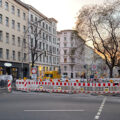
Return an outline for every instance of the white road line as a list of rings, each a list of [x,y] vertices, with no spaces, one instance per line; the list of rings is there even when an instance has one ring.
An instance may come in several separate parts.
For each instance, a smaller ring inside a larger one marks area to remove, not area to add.
[[[85,110],[24,110],[24,112],[79,112],[77,111],[82,112]]]
[[[97,114],[94,119],[97,120],[98,120],[103,109],[105,103],[107,99],[107,97],[104,97],[104,98],[101,104],[97,113]]]

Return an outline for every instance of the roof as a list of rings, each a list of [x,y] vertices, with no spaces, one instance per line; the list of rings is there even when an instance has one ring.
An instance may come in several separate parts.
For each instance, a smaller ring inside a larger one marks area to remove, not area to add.
[[[13,0],[22,6],[27,9],[29,9],[27,5],[28,4],[26,4],[20,0]]]

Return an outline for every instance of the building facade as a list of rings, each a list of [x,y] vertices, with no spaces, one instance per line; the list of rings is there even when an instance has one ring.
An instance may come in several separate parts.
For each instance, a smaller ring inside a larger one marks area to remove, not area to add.
[[[102,77],[108,77],[109,76],[108,72],[109,74],[108,68],[106,64],[104,59],[99,55],[96,53],[92,47],[85,45],[85,65],[84,66],[87,79],[88,78],[90,78],[90,76],[93,77],[91,76],[95,77],[99,77],[97,78]]]
[[[14,76],[12,77],[18,78],[23,76],[26,77],[29,75],[29,64],[27,55],[28,53],[27,45],[26,44],[28,40],[27,38],[24,38],[24,34],[26,29],[28,25],[28,9],[21,1],[17,0],[0,0],[0,75],[5,74],[11,74]]]
[[[77,35],[76,31],[72,30],[63,30],[59,32],[58,33],[58,38],[60,42],[60,61],[61,73],[62,75],[66,75],[69,78],[80,78],[82,74],[84,71],[84,41]]]
[[[30,64],[30,69],[32,66],[32,62],[35,61],[34,66],[37,67],[38,71],[38,76],[41,77],[42,77],[45,71],[55,70],[58,71],[59,69],[59,41],[57,39],[57,31],[56,33],[57,25],[57,21],[53,18],[48,18],[33,7],[29,5],[29,43],[30,47],[29,51],[30,55],[29,54]]]

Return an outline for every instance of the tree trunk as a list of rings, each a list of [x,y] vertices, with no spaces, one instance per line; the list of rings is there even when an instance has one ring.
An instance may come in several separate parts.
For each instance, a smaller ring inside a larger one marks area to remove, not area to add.
[[[34,54],[32,52],[32,67],[34,67]]]
[[[109,68],[110,72],[109,73],[109,77],[112,78],[113,78],[113,67]]]

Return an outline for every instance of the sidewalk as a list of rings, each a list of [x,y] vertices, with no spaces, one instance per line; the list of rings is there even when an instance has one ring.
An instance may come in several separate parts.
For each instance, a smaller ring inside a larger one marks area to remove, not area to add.
[[[8,93],[8,91],[7,87],[6,87],[1,88],[0,86],[0,94],[4,93]]]

